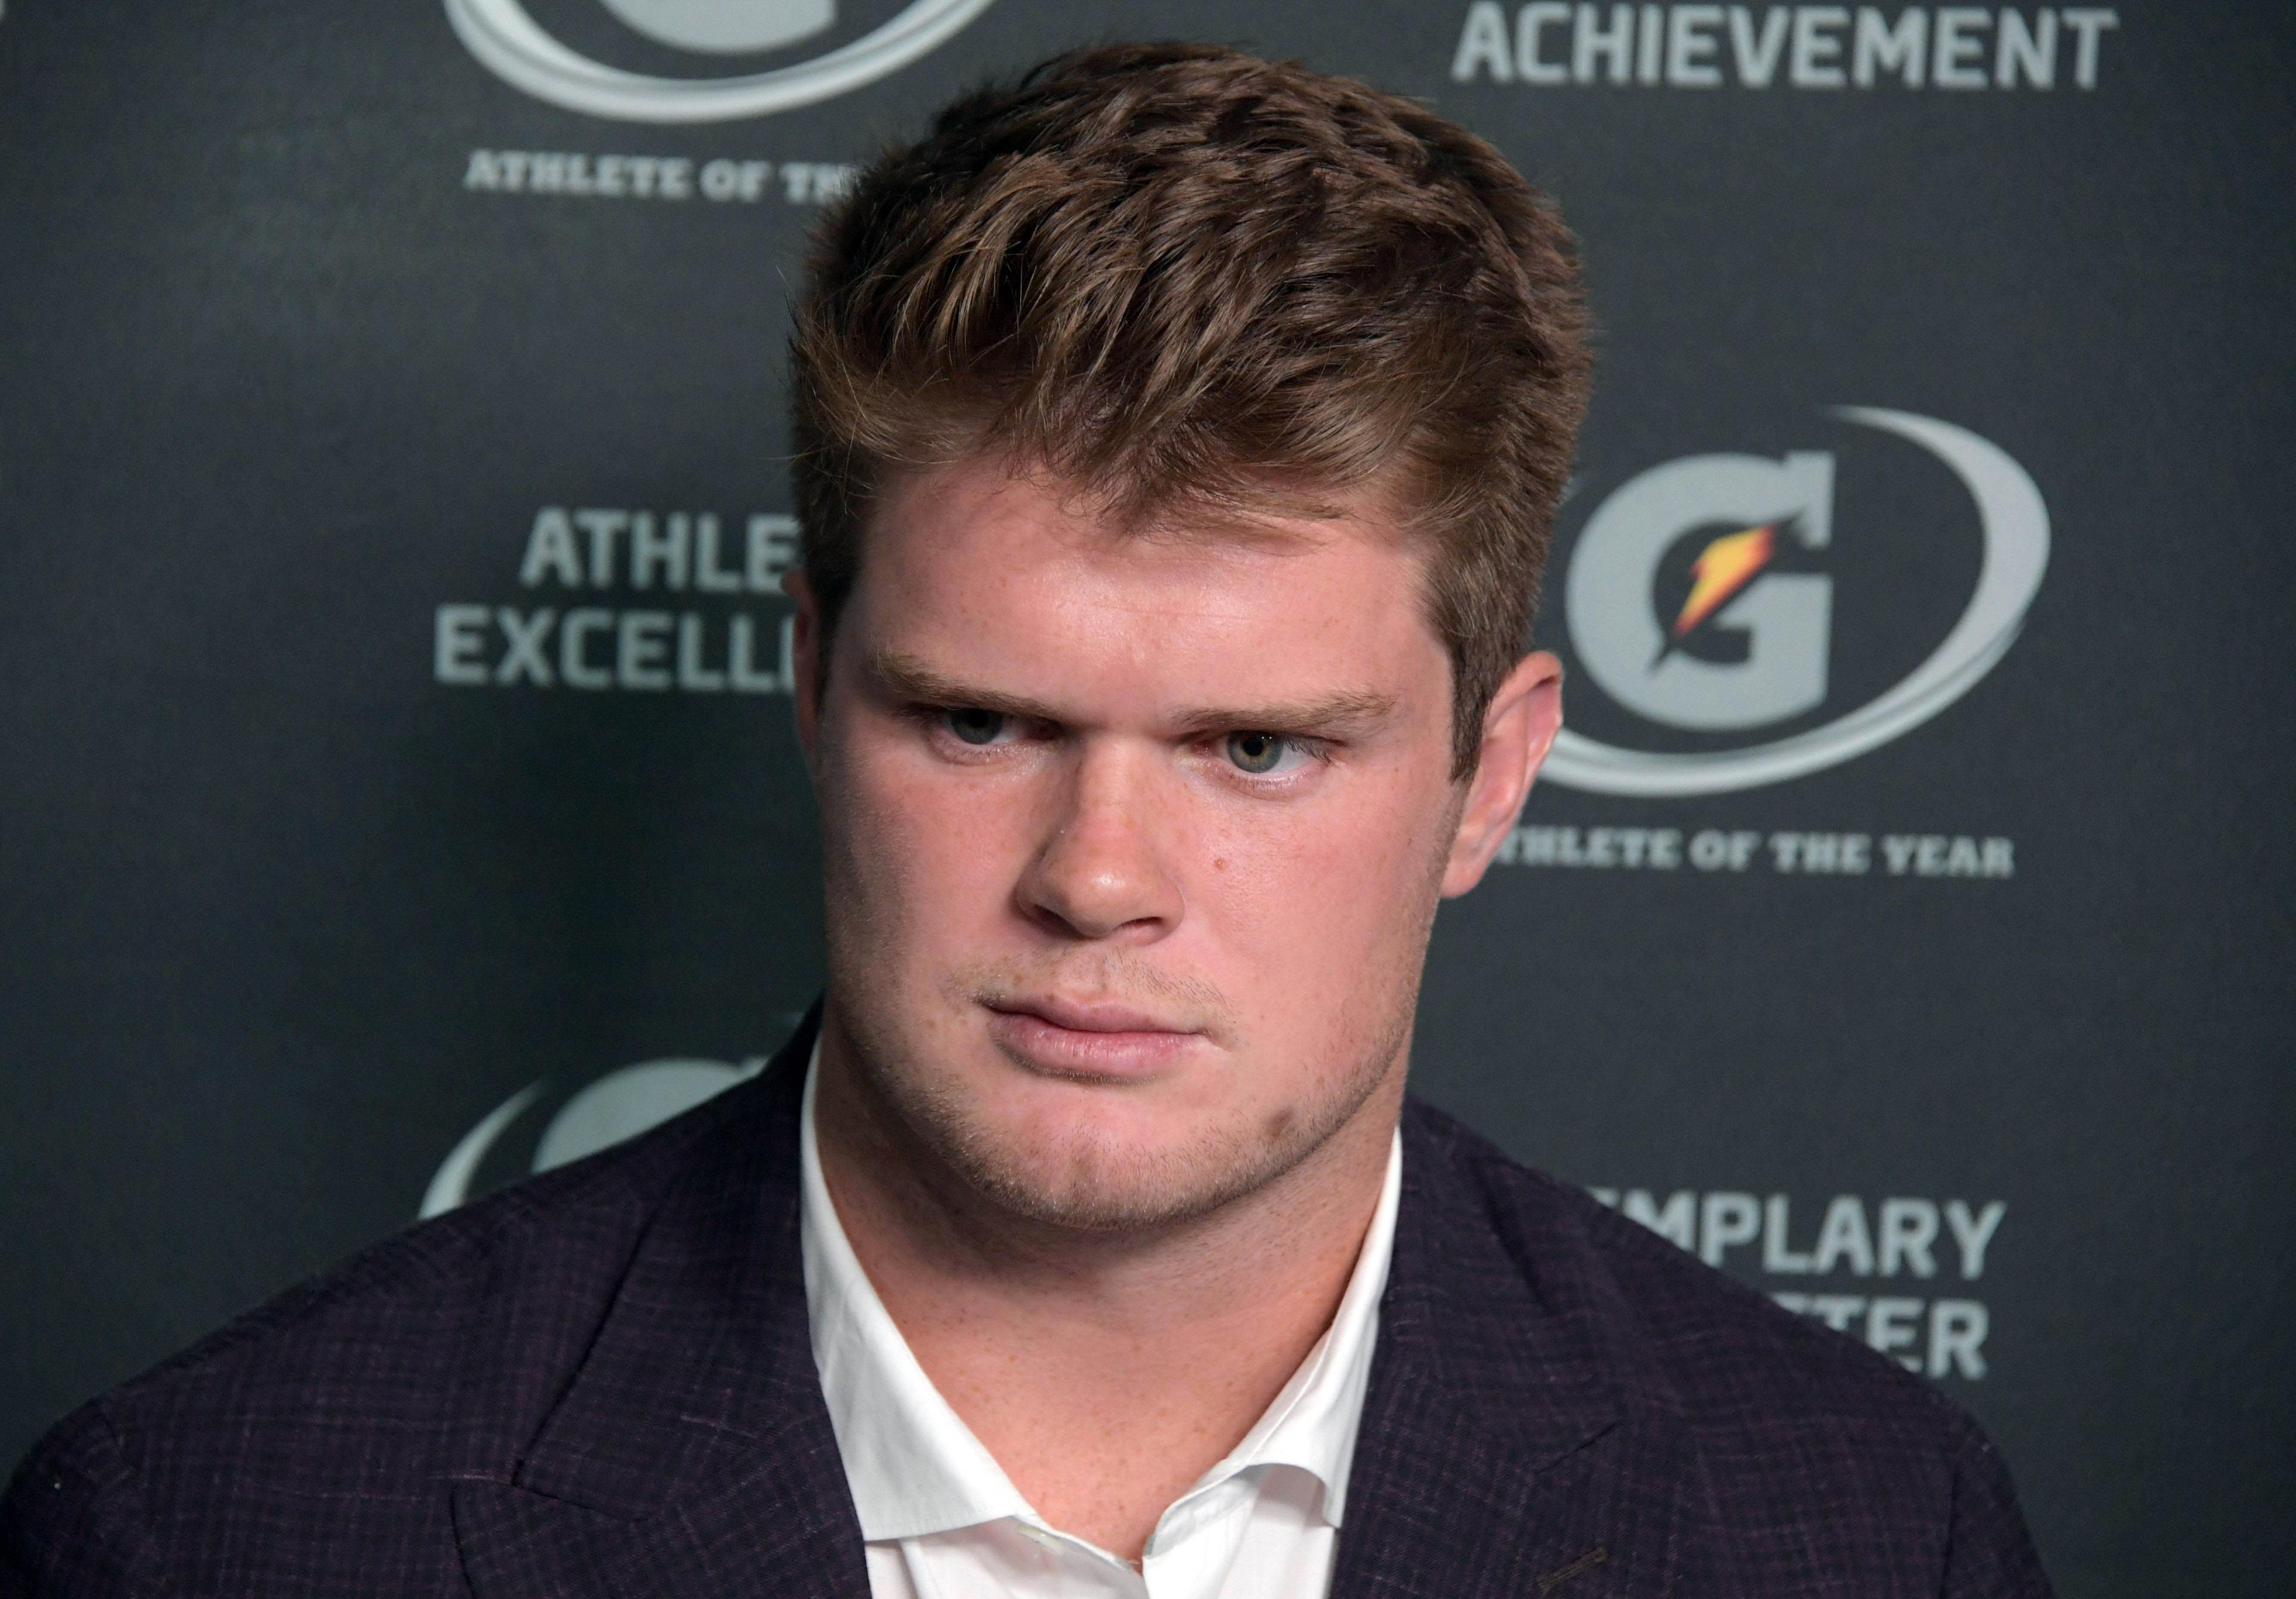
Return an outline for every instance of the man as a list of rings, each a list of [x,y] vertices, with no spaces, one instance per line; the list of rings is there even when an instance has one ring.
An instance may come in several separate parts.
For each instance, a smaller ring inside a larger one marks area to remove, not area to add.
[[[1519,652],[1587,381],[1586,337],[1567,235],[1489,146],[1406,100],[1224,51],[1173,46],[1071,55],[951,108],[921,144],[884,157],[825,226],[796,333],[799,726],[822,806],[831,973],[823,1005],[764,1076],[639,1140],[395,1239],[65,1421],[15,1479],[0,1540],[9,1592],[69,1594],[1155,1595],[2045,1595],[2000,1460],[1965,1415],[1895,1365],[1773,1307],[1404,1096],[1417,985],[1437,903],[1473,887],[1513,821],[1560,720],[1558,664]]]

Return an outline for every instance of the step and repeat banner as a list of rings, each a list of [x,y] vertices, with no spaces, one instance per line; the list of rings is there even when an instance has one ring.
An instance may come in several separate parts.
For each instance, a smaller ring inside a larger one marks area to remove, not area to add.
[[[2013,1464],[2042,1551],[2066,1595],[2279,1593],[2296,1556],[2292,1518],[2291,816],[2296,12],[2128,0],[2114,6],[901,0],[405,0],[352,7],[245,0],[5,0],[0,21],[0,1453],[11,1461],[60,1414],[296,1279],[424,1215],[620,1137],[757,1070],[820,981],[817,844],[791,723],[783,340],[808,226],[872,152],[964,86],[1078,42],[1176,36],[1245,44],[1420,96],[1490,137],[1559,202],[1584,241],[1603,362],[1538,629],[1569,665],[1568,730],[1491,878],[1438,926],[1414,1070],[1421,1092],[1706,1260],[1935,1381],[1986,1422]]]

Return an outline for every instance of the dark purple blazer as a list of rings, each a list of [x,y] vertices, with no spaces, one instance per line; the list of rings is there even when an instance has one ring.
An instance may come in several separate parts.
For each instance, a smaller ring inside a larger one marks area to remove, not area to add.
[[[798,1239],[797,1115],[808,1029],[765,1074],[643,1137],[413,1229],[266,1307],[63,1421],[24,1462],[0,1507],[0,1595],[292,1597],[298,1595],[644,1596],[867,1595],[864,1548],[811,1357]],[[1440,1113],[1414,1103],[1405,1115],[1404,1196],[1332,1592],[1338,1599],[1674,1596],[2046,1595],[2000,1458],[1965,1413],[1892,1363],[1763,1299],[1566,1186],[1520,1167]]]

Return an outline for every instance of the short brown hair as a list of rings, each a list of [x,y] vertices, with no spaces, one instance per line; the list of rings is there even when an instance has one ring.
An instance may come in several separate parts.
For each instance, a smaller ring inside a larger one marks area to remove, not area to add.
[[[1376,490],[1429,545],[1425,603],[1454,670],[1454,775],[1473,771],[1488,701],[1523,645],[1589,380],[1587,326],[1572,242],[1552,209],[1488,143],[1414,102],[1348,80],[1211,46],[1119,45],[1063,54],[949,106],[922,141],[882,155],[821,223],[792,340],[793,475],[804,560],[828,633],[857,575],[863,521],[896,472],[994,453],[1097,496],[1129,521],[1188,506],[1329,514],[1332,495]]]

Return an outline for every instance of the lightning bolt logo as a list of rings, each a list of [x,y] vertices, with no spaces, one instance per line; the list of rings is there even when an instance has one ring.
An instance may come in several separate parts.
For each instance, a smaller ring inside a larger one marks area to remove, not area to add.
[[[1775,559],[1780,524],[1774,522],[1721,536],[1710,541],[1693,563],[1693,586],[1671,627],[1659,657],[1661,660],[1683,640],[1746,587]]]

